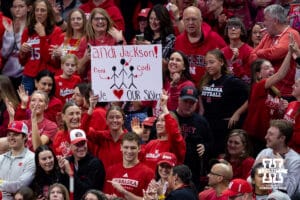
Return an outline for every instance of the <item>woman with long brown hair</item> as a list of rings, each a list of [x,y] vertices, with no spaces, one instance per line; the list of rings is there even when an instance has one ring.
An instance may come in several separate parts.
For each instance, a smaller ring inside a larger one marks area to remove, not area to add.
[[[91,51],[90,46],[98,46],[109,45],[126,44],[123,38],[122,31],[117,30],[114,26],[114,24],[112,20],[108,14],[104,9],[100,8],[95,8],[91,13],[87,22],[86,32],[86,36],[81,40],[79,47],[78,53],[77,55],[79,59],[78,73],[81,74],[82,80],[90,80],[90,67],[88,67],[90,64],[91,54],[90,56]]]

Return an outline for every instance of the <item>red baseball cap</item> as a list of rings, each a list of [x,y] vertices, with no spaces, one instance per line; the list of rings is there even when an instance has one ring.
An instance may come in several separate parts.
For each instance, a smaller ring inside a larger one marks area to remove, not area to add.
[[[222,193],[222,194],[229,197],[238,195],[239,194],[250,193],[252,192],[252,188],[251,184],[246,181],[247,180],[241,179],[234,179],[229,183],[228,187],[229,188]]]
[[[72,130],[71,130],[70,134],[70,138],[71,144],[75,144],[82,141],[87,141],[86,135],[84,131],[80,129],[74,129]]]
[[[163,163],[166,163],[173,167],[175,166],[177,162],[177,158],[176,157],[173,153],[168,152],[165,152],[161,153],[161,154],[159,158],[159,160],[157,164],[159,165]]]
[[[146,117],[142,123],[144,126],[151,126],[151,128],[156,120],[156,117],[147,117],[147,119]]]
[[[13,121],[13,122],[9,124],[7,130],[17,133],[22,133],[27,135],[29,133],[28,126],[22,121]]]
[[[147,18],[148,14],[149,14],[150,8],[144,8],[143,10],[142,8],[138,15],[138,17],[142,17]]]

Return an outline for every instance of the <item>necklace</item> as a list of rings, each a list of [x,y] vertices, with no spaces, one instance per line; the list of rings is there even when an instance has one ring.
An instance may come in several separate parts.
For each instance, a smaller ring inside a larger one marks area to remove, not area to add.
[[[70,41],[75,39],[71,38],[67,38],[67,41],[66,39],[63,45],[63,54],[65,55],[71,52],[72,51],[77,51],[81,40],[80,39],[80,38],[76,40],[75,44],[73,46]]]

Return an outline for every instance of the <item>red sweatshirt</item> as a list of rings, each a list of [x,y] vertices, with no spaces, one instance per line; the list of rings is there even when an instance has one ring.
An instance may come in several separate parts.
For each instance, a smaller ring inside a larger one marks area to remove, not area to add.
[[[82,4],[79,8],[83,10],[88,18],[93,9],[99,7],[97,8],[102,8],[106,10],[109,15],[114,22],[115,23],[115,27],[120,30],[125,30],[125,24],[124,19],[118,7],[114,4],[114,0],[107,0],[97,6],[93,3],[93,0],[90,0],[86,3]]]
[[[158,139],[154,140],[152,140],[144,146],[143,147],[142,152],[145,156],[144,159],[144,163],[153,170],[155,171],[160,154],[164,152],[170,152],[175,154],[177,158],[177,164],[182,164],[184,161],[186,150],[186,146],[185,141],[181,134],[179,126],[177,122],[172,116],[171,114],[167,114],[166,116],[165,114],[165,121],[166,131],[168,135],[168,140],[163,141]]]
[[[59,27],[54,27],[53,32],[49,35],[44,36],[42,37],[35,33],[29,37],[28,33],[28,29],[25,29],[22,36],[21,45],[25,42],[32,46],[32,51],[25,54],[21,52],[19,53],[25,56],[19,56],[21,65],[25,66],[23,74],[30,77],[34,77],[42,70],[47,69],[59,76],[60,71],[60,65],[58,65],[53,58],[52,60],[49,51],[50,45],[62,45],[63,39],[61,36],[62,32]]]
[[[239,53],[238,57],[234,60],[233,61],[231,60],[233,56],[233,52],[230,47],[229,45],[222,49],[223,52],[228,64],[229,69],[230,69],[236,77],[240,78],[248,84],[250,84],[251,80],[251,64],[249,58],[250,53],[252,52],[253,48],[248,45],[249,44],[244,43],[243,45],[239,47]]]
[[[71,78],[67,79],[61,77],[61,75],[57,76],[55,76],[56,89],[55,90],[55,97],[56,97],[61,100],[63,105],[67,102],[70,101],[74,93],[74,89],[77,84],[81,82],[81,78],[80,77],[76,75],[72,75]]]
[[[282,33],[276,36],[272,36],[267,33],[262,39],[258,46],[251,52],[250,62],[252,62],[258,58],[268,59],[272,64],[276,72],[279,69],[288,51],[289,41],[289,35],[291,32],[295,40],[300,45],[300,36],[298,32],[292,28],[287,27]],[[291,59],[290,68],[288,73],[285,78],[276,84],[276,86],[280,91],[282,96],[291,96],[292,88],[293,83],[294,85],[296,66],[294,59]]]
[[[294,101],[289,103],[284,116],[284,119],[291,121],[294,125],[294,129],[292,138],[290,141],[290,142],[289,146],[295,150],[296,152],[300,153],[300,101]]]
[[[95,156],[97,157],[103,162],[105,170],[106,170],[112,165],[117,163],[122,162],[122,154],[120,148],[122,138],[124,134],[128,133],[125,129],[124,132],[122,136],[116,141],[114,141],[109,130],[99,131],[94,130],[94,128],[90,128],[88,135],[87,133],[87,138],[95,144],[99,146],[98,150],[98,154]]]
[[[188,56],[190,63],[190,73],[192,77],[195,84],[196,85],[197,85],[204,74],[205,72],[205,56],[207,52],[216,48],[220,49],[226,46],[226,44],[222,37],[217,34],[216,32],[212,31],[210,26],[207,24],[203,22],[201,27],[202,37],[199,42],[193,43],[190,42],[188,38],[187,32],[185,30],[183,33],[176,37],[175,45],[174,48],[175,50],[179,50],[186,54]]]

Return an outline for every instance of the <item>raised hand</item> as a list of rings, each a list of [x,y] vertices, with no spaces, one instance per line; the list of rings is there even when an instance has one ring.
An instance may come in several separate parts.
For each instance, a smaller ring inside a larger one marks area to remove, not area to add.
[[[143,132],[144,128],[144,125],[140,123],[140,122],[139,118],[135,117],[131,120],[131,128],[133,132],[134,132],[139,136],[141,136]]]
[[[119,30],[113,27],[114,28],[111,28],[108,32],[117,42],[120,41],[124,40],[123,39],[123,37],[122,30]]]
[[[24,85],[21,84],[19,87],[19,90],[18,88],[17,92],[21,101],[21,108],[25,109],[26,108],[29,101],[29,98],[28,91],[25,91]]]
[[[167,114],[165,113],[169,113],[167,106],[168,98],[167,90],[166,92],[164,89],[162,95],[161,93],[160,101],[160,105],[161,109],[163,112],[163,113]]]
[[[14,106],[13,106],[12,102],[9,101],[8,98],[5,98],[5,103],[7,111],[9,115],[9,122],[12,122],[14,120],[15,112]]]

